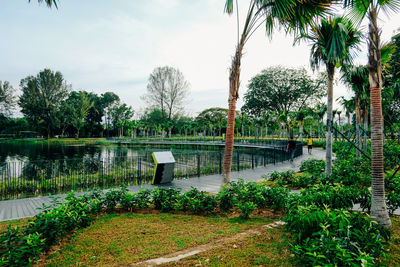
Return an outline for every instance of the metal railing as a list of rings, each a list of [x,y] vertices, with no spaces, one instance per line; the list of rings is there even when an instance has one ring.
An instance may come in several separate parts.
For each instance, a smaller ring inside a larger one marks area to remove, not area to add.
[[[72,191],[85,191],[95,188],[108,188],[113,186],[146,184],[151,183],[154,171],[154,164],[151,154],[147,152],[145,156],[101,158],[61,159],[50,161],[32,161],[6,162],[0,165],[0,200],[37,196],[42,195],[65,193]],[[223,168],[223,151],[190,151],[192,152],[173,153],[176,160],[173,177],[177,179],[216,174],[222,174]],[[232,160],[232,171],[238,171],[251,168],[255,168],[288,160],[290,156],[286,151],[286,146],[276,146],[271,148],[235,148]],[[302,146],[299,142],[294,157],[302,155]]]

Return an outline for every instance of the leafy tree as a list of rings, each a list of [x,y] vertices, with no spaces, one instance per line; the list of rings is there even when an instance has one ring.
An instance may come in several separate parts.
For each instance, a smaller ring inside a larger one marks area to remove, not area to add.
[[[71,124],[76,130],[75,138],[79,138],[79,134],[81,129],[84,125],[84,120],[88,114],[89,111],[93,104],[89,99],[86,92],[80,91],[82,92],[72,92],[67,100],[67,104],[71,110],[70,114]]]
[[[173,115],[177,114],[183,107],[184,102],[188,95],[189,83],[185,79],[181,71],[172,67],[165,66],[163,67],[158,67],[154,69],[149,78],[147,88],[147,93],[142,97],[146,102],[153,107],[159,109],[163,112],[166,112],[168,119],[171,119]]]
[[[333,96],[333,86],[335,70],[336,66],[350,63],[352,58],[351,49],[357,48],[358,44],[360,40],[361,34],[353,25],[351,21],[342,17],[333,17],[335,18],[322,19],[319,25],[312,27],[310,33],[304,33],[299,36],[298,40],[305,39],[312,43],[310,62],[313,69],[318,68],[321,63],[325,64],[328,77],[328,86],[327,93],[328,97],[327,102],[327,120],[326,143],[326,172],[329,176],[332,171],[332,146],[333,120],[332,116]]]
[[[16,103],[15,90],[8,81],[4,81],[4,82],[0,81],[0,116],[7,117],[11,115],[12,111],[14,108]]]
[[[101,136],[103,130],[102,123],[103,118],[105,114],[105,109],[102,97],[94,93],[90,92],[85,92],[89,100],[93,105],[89,110],[87,115],[85,118],[85,132],[90,136]]]
[[[131,106],[127,106],[124,102],[123,104],[120,104],[114,105],[110,111],[111,116],[113,124],[115,129],[119,129],[119,134],[117,134],[121,137],[124,136],[124,129],[134,114],[134,112]]]
[[[241,108],[246,112],[253,116],[258,117],[264,112],[268,111],[277,112],[283,111],[286,115],[289,111],[298,111],[306,108],[322,98],[325,94],[324,90],[326,85],[326,76],[321,76],[314,80],[309,76],[304,68],[299,69],[286,68],[279,66],[277,67],[271,67],[264,70],[250,80],[247,91],[244,96],[245,105]]]
[[[109,130],[112,118],[111,111],[114,107],[116,105],[120,102],[120,100],[119,96],[112,92],[107,92],[101,95],[101,106],[103,107],[104,111],[105,120],[107,132],[107,137],[109,134]]]
[[[196,120],[199,124],[212,129],[216,126],[219,130],[219,135],[221,135],[222,127],[224,126],[223,122],[226,122],[228,111],[227,109],[216,107],[212,108],[210,108],[206,109],[199,113],[199,114],[196,118]],[[212,125],[212,127],[209,126]]]
[[[67,97],[70,86],[67,85],[63,78],[62,74],[59,72],[54,72],[48,69],[44,69],[35,76],[29,76],[21,80],[22,95],[20,97],[18,103],[21,108],[21,111],[30,124],[41,132],[45,133],[47,137],[53,136],[59,122],[60,109],[62,101]]]

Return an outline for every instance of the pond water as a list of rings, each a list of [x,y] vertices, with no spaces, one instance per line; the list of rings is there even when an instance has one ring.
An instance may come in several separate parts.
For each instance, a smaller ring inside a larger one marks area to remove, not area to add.
[[[86,190],[96,187],[104,188],[114,186],[151,183],[154,171],[154,164],[151,153],[155,151],[162,151],[171,150],[175,158],[174,178],[178,179],[211,174],[217,174],[222,172],[223,154],[222,147],[208,147],[212,150],[194,150],[189,146],[185,149],[176,149],[149,147],[98,146],[94,145],[71,145],[67,146],[57,145],[29,144],[0,144],[0,199],[55,193],[67,192],[71,190]],[[234,151],[232,162],[232,171],[261,166],[278,161],[284,160],[286,155],[269,149],[255,149],[241,148]]]

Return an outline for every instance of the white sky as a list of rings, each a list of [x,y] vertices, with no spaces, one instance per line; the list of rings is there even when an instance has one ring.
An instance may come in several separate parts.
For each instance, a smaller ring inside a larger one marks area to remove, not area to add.
[[[29,75],[35,75],[44,68],[61,71],[67,81],[73,85],[74,90],[88,90],[99,94],[108,91],[112,91],[119,95],[122,101],[130,105],[138,112],[147,105],[140,98],[146,91],[147,78],[155,67],[169,65],[180,69],[191,85],[189,102],[185,110],[191,115],[195,115],[203,109],[216,106],[227,107],[229,69],[236,42],[236,17],[223,14],[224,0],[84,0],[60,0],[58,9],[49,9],[33,0],[29,5],[27,0],[0,0],[0,80],[9,80],[17,89],[21,79]],[[269,66],[305,67],[309,69],[309,46],[304,43],[296,47],[292,47],[293,37],[280,33],[275,33],[270,42],[262,26],[246,45],[242,65],[240,96],[242,98],[246,90],[249,79]],[[400,14],[393,15],[390,20],[381,13],[382,41],[389,40],[395,29],[400,27]],[[338,84],[334,89],[334,98],[349,94],[343,85]],[[364,45],[357,59],[359,63],[366,63],[366,49]],[[242,20],[247,9],[246,1],[239,1]],[[244,103],[239,98],[238,109]]]

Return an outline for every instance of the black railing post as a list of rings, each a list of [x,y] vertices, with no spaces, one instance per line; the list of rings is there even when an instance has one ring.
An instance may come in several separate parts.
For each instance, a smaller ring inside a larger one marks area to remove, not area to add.
[[[264,147],[263,152],[263,164],[265,168],[266,165],[266,150]]]
[[[197,174],[199,178],[201,173],[200,166],[200,154],[198,151],[197,158]]]
[[[274,166],[276,163],[276,151],[275,144],[273,148],[273,152]]]
[[[240,161],[239,152],[239,148],[237,151],[237,171],[240,171]]]
[[[223,152],[219,151],[219,174],[222,174],[222,153]]]
[[[138,160],[138,175],[137,179],[140,180],[141,180],[142,176],[141,178],[141,157],[139,157]]]
[[[251,158],[252,163],[251,161],[252,165],[251,163],[252,166],[252,169],[254,169],[254,154],[252,151]]]

